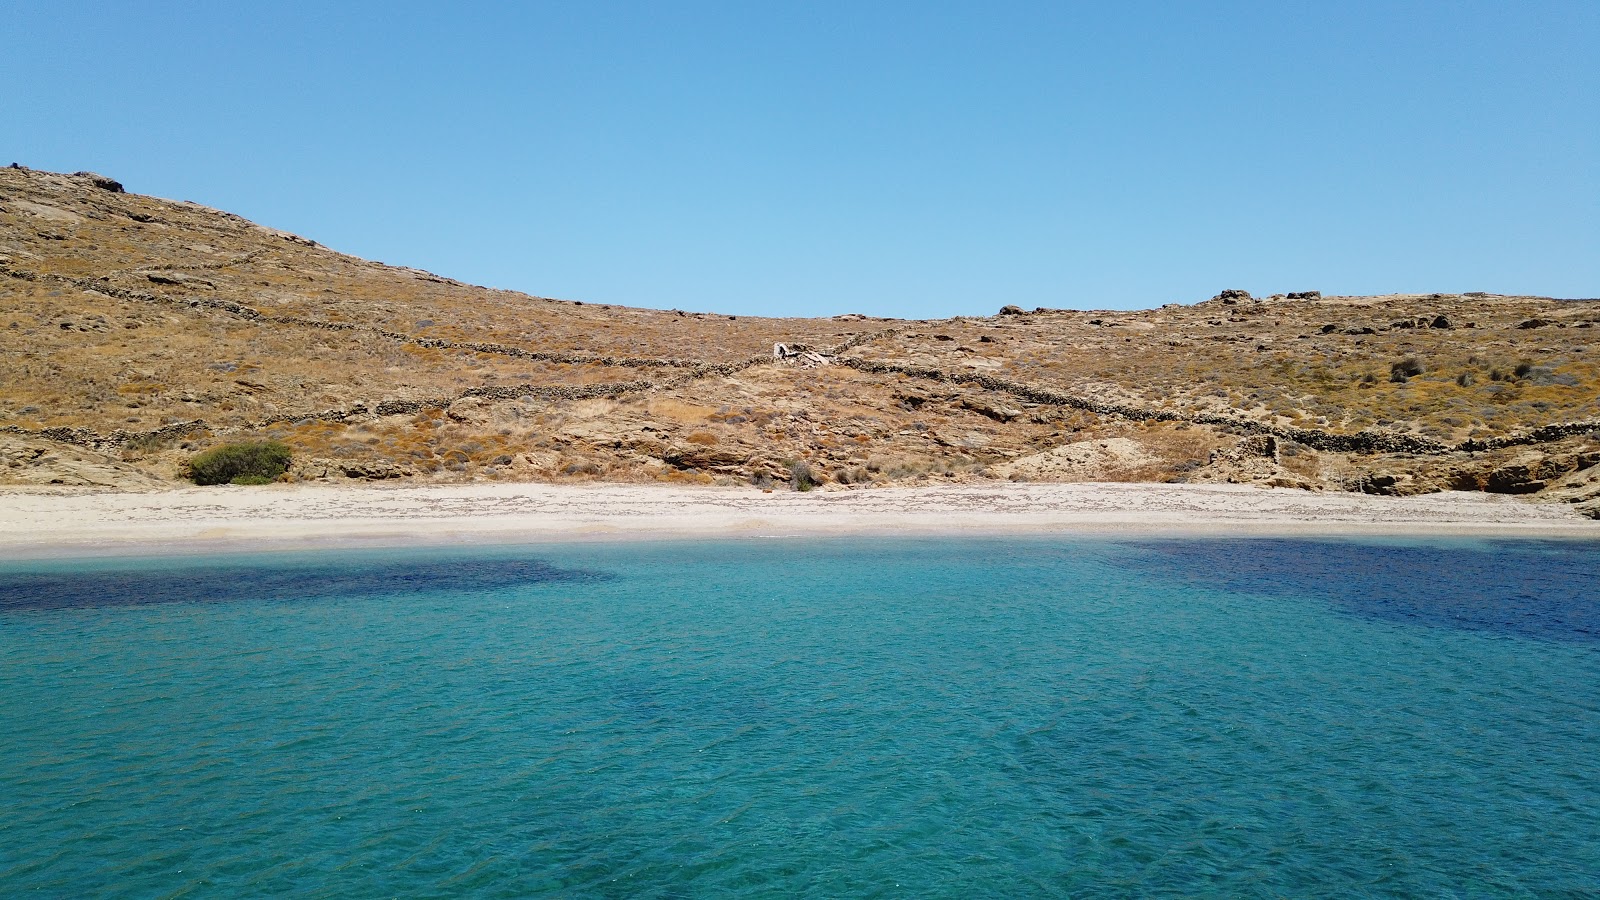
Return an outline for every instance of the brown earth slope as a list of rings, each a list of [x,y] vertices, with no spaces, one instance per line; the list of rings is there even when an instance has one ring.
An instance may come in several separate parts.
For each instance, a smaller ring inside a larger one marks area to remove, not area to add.
[[[806,471],[825,488],[952,479],[1226,481],[1388,493],[1458,489],[1499,491],[1568,502],[1600,516],[1600,330],[1600,302],[1474,294],[1252,298],[1233,291],[1200,303],[1133,312],[1005,309],[998,315],[923,322],[863,318],[781,319],[591,305],[475,287],[419,271],[367,262],[203,206],[129,194],[108,178],[0,168],[0,484],[87,484],[142,488],[174,484],[191,453],[217,443],[268,436],[289,444],[296,458],[288,479],[607,480],[794,485]]]

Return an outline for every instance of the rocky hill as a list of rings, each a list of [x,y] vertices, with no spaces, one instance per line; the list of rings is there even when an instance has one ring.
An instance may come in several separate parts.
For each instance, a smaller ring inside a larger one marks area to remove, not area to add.
[[[865,318],[780,319],[594,305],[476,287],[424,272],[365,261],[206,206],[130,194],[103,175],[0,169],[0,484],[173,486],[190,454],[221,442],[270,437],[290,445],[296,458],[287,479],[612,480],[856,488],[939,479],[1223,481],[1399,494],[1451,489],[1499,491],[1600,510],[1600,301],[1466,294],[1324,297],[1312,291],[1258,299],[1233,290],[1201,302],[1133,312],[1003,308],[995,315],[924,321]]]

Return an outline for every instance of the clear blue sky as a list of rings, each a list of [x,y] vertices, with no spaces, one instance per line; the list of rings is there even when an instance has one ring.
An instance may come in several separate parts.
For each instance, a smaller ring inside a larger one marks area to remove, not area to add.
[[[0,163],[111,174],[133,191],[211,204],[351,253],[479,283],[586,301],[751,314],[864,313],[923,317],[992,312],[1001,305],[1120,309],[1203,299],[1225,287],[1272,292],[1493,291],[1600,297],[1600,2],[937,3],[420,3],[194,3],[0,1]]]

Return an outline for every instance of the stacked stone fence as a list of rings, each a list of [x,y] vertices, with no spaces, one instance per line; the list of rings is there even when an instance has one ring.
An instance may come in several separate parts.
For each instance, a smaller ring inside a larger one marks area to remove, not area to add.
[[[14,434],[22,437],[42,438],[98,451],[122,447],[133,444],[178,438],[210,428],[204,420],[197,419],[187,422],[171,423],[149,431],[133,432],[119,429],[103,435],[91,429],[61,426],[38,429],[28,429],[12,425],[0,425],[0,433]]]
[[[460,399],[479,398],[499,401],[538,397],[553,400],[577,400],[633,394],[661,387],[676,387],[704,377],[728,377],[748,369],[778,362],[770,353],[722,363],[676,358],[620,357],[527,350],[500,344],[417,337],[360,324],[271,315],[233,301],[199,298],[172,298],[113,286],[100,281],[0,267],[0,274],[29,281],[48,280],[126,300],[190,308],[212,308],[250,321],[344,332],[364,332],[420,347],[470,351],[547,362],[641,368],[676,368],[689,370],[665,385],[645,380],[578,386],[490,386],[473,388],[451,397],[385,401],[308,414],[287,415],[234,426],[245,430],[304,420],[343,421],[366,415],[397,415],[446,408]],[[1317,450],[1371,454],[1391,453],[1433,455],[1454,452],[1475,452],[1558,441],[1573,436],[1600,432],[1600,420],[1547,425],[1524,433],[1464,441],[1453,446],[1419,436],[1372,430],[1349,434],[1269,424],[1235,415],[1150,408],[1103,401],[975,372],[954,372],[936,368],[842,356],[846,351],[900,332],[900,326],[857,335],[824,352],[837,364],[870,374],[891,374],[983,388],[1031,402],[1083,410],[1096,415],[1133,421],[1166,421],[1218,426],[1289,440]],[[182,436],[211,426],[199,419],[143,432],[116,431],[103,435],[90,429],[61,427],[27,429],[11,425],[0,426],[0,432],[40,438],[97,449]]]
[[[1552,424],[1533,429],[1525,433],[1482,439],[1469,440],[1457,445],[1455,449],[1465,452],[1480,452],[1510,447],[1552,442],[1580,435],[1600,436],[1600,418],[1577,422]]]
[[[935,368],[868,360],[852,357],[839,357],[838,363],[862,371],[879,374],[896,374],[949,383],[972,385],[1013,396],[1026,401],[1078,409],[1098,415],[1134,421],[1164,421],[1226,426],[1258,434],[1268,434],[1316,449],[1338,452],[1439,454],[1451,449],[1442,443],[1410,435],[1370,431],[1347,435],[1295,427],[1271,425],[1242,417],[1208,413],[1188,413],[1101,401],[1000,378],[982,373],[952,372]]]
[[[676,368],[692,370],[691,377],[714,375],[726,376],[772,360],[764,354],[741,360],[712,364],[702,360],[674,357],[636,357],[538,351],[490,342],[458,341],[441,338],[419,337],[363,324],[268,314],[247,305],[224,299],[192,297],[170,297],[112,285],[99,279],[79,278],[0,267],[0,274],[24,280],[60,283],[123,300],[162,305],[185,309],[205,309],[222,312],[248,321],[337,332],[364,332],[398,342],[426,348],[477,352],[535,361],[577,365],[592,364],[628,368]],[[859,334],[825,352],[834,355],[899,332],[900,328],[889,328],[876,332]],[[163,270],[218,268],[239,263],[235,261],[182,267],[164,265]]]
[[[0,274],[24,280],[62,283],[122,300],[162,305],[191,310],[204,309],[222,312],[249,321],[273,325],[311,328],[336,332],[363,332],[399,342],[427,348],[470,351],[536,361],[566,364],[596,364],[618,367],[645,368],[697,368],[707,365],[701,360],[678,358],[633,357],[529,350],[502,344],[418,337],[363,324],[339,322],[301,317],[272,315],[240,303],[222,299],[192,297],[176,298],[115,286],[102,281],[49,274],[40,274],[13,269],[0,269]]]

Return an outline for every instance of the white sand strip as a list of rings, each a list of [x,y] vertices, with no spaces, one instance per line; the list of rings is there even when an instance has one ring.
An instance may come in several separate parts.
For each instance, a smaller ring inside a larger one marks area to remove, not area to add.
[[[0,494],[0,557],[384,545],[519,542],[589,539],[1035,532],[1156,532],[1270,535],[1353,534],[1521,535],[1600,538],[1600,524],[1557,504],[1536,504],[1489,494],[1449,493],[1400,498],[1223,485],[992,484],[801,493],[613,484],[576,485],[498,484],[426,486],[285,486],[189,488],[145,493],[86,492],[68,489],[9,489]]]

